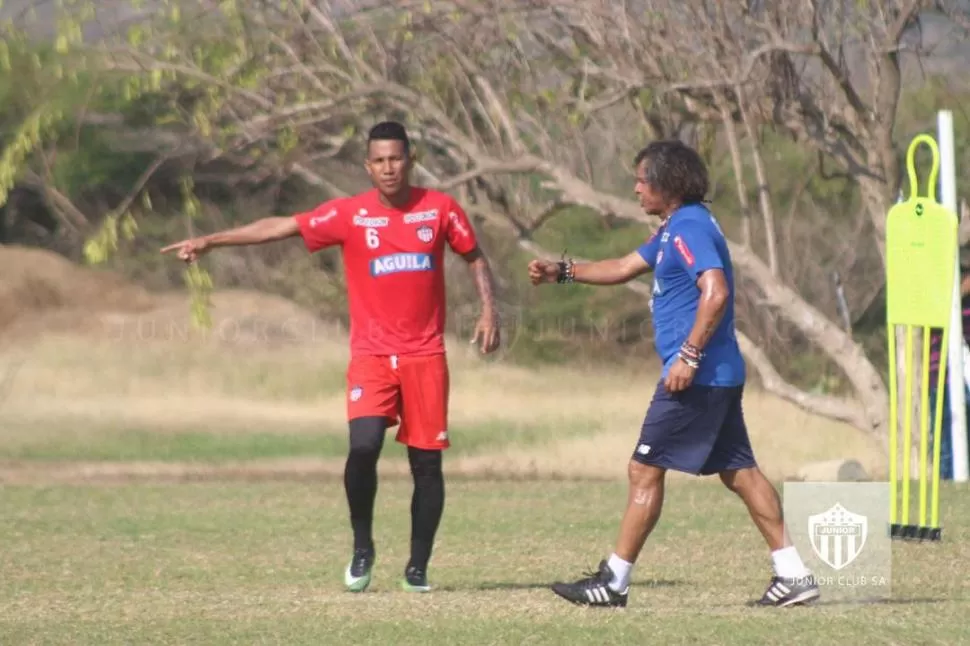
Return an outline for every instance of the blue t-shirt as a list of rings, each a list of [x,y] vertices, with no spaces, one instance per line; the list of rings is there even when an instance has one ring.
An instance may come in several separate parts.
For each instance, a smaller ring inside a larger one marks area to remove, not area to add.
[[[692,383],[702,385],[729,387],[745,383],[745,364],[736,338],[734,297],[735,289],[732,265],[725,237],[711,212],[702,205],[692,204],[676,210],[653,236],[637,250],[654,272],[653,296],[651,301],[656,349],[663,362],[663,372],[665,376],[694,325],[701,292],[696,284],[701,272],[718,268],[724,272],[729,289],[729,297],[723,317],[703,351],[705,355]]]

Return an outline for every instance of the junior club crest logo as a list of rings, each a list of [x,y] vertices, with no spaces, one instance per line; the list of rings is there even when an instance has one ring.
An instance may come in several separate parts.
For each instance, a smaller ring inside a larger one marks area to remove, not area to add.
[[[434,232],[432,228],[428,226],[422,226],[417,229],[417,236],[421,241],[425,243],[429,243],[433,240],[434,236]]]
[[[814,551],[821,560],[837,571],[851,564],[860,554],[865,544],[867,536],[867,517],[848,510],[838,502],[824,513],[811,515],[808,520],[808,533]]]
[[[352,388],[349,395],[350,401],[355,402],[360,400],[363,394],[363,390],[361,386],[357,385]]]

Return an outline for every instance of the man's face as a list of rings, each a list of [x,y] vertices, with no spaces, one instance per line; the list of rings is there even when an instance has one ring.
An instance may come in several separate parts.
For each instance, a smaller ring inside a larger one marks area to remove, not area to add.
[[[368,173],[373,183],[383,195],[393,195],[406,188],[410,164],[410,160],[405,151],[404,143],[400,141],[388,140],[371,141],[368,150],[368,157],[365,164]]]
[[[654,190],[649,183],[645,180],[647,163],[645,159],[639,163],[636,168],[636,177],[635,192],[639,198],[640,204],[643,209],[648,215],[661,216],[665,211],[667,206],[667,202],[662,194]]]

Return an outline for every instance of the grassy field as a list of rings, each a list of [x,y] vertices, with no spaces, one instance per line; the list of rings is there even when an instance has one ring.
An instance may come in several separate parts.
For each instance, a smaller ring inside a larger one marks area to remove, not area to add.
[[[405,480],[386,479],[381,486],[377,516],[378,561],[373,588],[361,596],[340,591],[349,538],[340,486],[335,482],[218,483],[8,487],[0,492],[5,518],[0,534],[0,633],[4,644],[644,644],[747,644],[783,641],[798,644],[957,644],[965,637],[966,584],[960,563],[966,563],[970,510],[965,496],[946,491],[947,542],[939,545],[899,545],[894,553],[894,602],[868,605],[826,604],[780,611],[744,607],[765,586],[769,560],[738,502],[711,483],[680,483],[670,490],[667,511],[636,572],[630,605],[620,612],[575,608],[557,599],[546,587],[551,581],[579,574],[609,550],[624,493],[620,483],[452,481],[431,574],[437,589],[429,595],[409,595],[396,587],[407,556],[409,486]]]
[[[163,308],[138,315],[154,332],[118,334],[117,319],[94,319],[85,336],[54,330],[0,352],[4,369],[0,406],[0,499],[5,521],[0,528],[0,644],[642,644],[734,644],[769,643],[952,644],[962,640],[967,599],[960,564],[966,562],[970,506],[965,490],[945,487],[942,510],[947,541],[938,545],[897,545],[894,554],[894,603],[830,604],[782,612],[745,608],[767,583],[770,560],[740,503],[713,481],[673,478],[664,515],[636,573],[631,604],[625,611],[592,611],[569,607],[550,593],[549,582],[578,576],[610,551],[623,501],[626,462],[657,377],[651,366],[637,372],[580,366],[534,371],[479,357],[461,340],[451,340],[453,394],[446,511],[432,565],[432,595],[406,595],[396,587],[407,557],[410,485],[401,447],[389,440],[382,463],[376,528],[379,552],[375,584],[364,596],[342,593],[341,578],[350,539],[340,475],[346,448],[343,379],[347,351],[343,335],[323,328],[287,340],[216,334],[207,339],[164,333]],[[770,476],[780,482],[807,462],[853,457],[877,476],[884,461],[873,442],[850,428],[814,417],[753,388],[746,396],[746,410],[756,451]],[[299,315],[272,301],[234,302],[217,297],[217,320]],[[90,333],[108,320],[111,333]]]

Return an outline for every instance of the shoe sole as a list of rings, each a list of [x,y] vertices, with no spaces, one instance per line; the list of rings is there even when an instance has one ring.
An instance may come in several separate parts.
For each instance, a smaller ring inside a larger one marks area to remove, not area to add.
[[[750,607],[773,608],[783,608],[801,605],[808,605],[820,598],[820,591],[816,589],[814,590],[808,590],[801,593],[795,597],[782,603],[774,604],[765,604],[758,601],[751,601],[746,604]]]
[[[410,584],[406,581],[402,581],[401,584],[402,589],[406,592],[419,593],[426,593],[431,591],[430,585],[421,586],[417,586]]]
[[[796,605],[808,604],[816,600],[820,597],[820,592],[818,589],[814,589],[803,592],[792,599],[781,604],[777,607],[788,607]]]
[[[369,571],[363,577],[351,577],[349,565],[346,571],[345,571],[344,584],[347,591],[357,593],[364,592],[369,586],[371,582],[371,572]]]
[[[617,609],[618,608],[626,608],[626,599],[622,603],[609,605],[605,604],[594,604],[585,599],[581,600],[577,600],[566,596],[554,588],[551,589],[557,596],[574,605],[582,607],[611,608]]]
[[[346,591],[356,593],[361,593],[365,591],[369,586],[370,580],[366,578],[349,583],[345,580]]]

